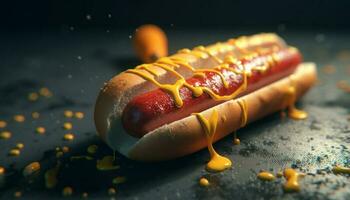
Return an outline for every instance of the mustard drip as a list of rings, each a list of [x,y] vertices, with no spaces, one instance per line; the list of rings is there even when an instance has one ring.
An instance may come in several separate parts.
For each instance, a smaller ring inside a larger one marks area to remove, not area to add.
[[[334,166],[332,170],[334,173],[337,173],[350,174],[350,168],[348,167],[337,166],[339,165],[335,166]]]
[[[275,180],[275,177],[272,173],[264,171],[262,172],[261,172],[256,176],[261,180],[267,181],[271,181]]]
[[[225,78],[223,74],[220,72],[218,68],[214,69],[216,68],[212,69],[199,69],[195,71],[201,73],[208,72],[212,72],[220,76],[222,82],[225,88],[228,88],[229,87],[228,83]]]
[[[205,134],[207,138],[208,145],[208,149],[211,157],[211,159],[207,164],[206,168],[210,171],[218,171],[216,172],[222,171],[230,167],[231,167],[232,163],[229,159],[225,157],[218,154],[213,147],[212,142],[213,144],[213,139],[215,134],[218,120],[218,113],[216,109],[214,109],[212,113],[210,118],[208,120],[203,117],[200,113],[193,113],[197,118],[201,124],[204,130]]]
[[[301,190],[300,185],[298,181],[299,181],[299,177],[303,177],[305,175],[300,173],[291,168],[286,168],[288,169],[285,169],[283,174],[286,180],[286,181],[283,187],[286,192],[297,192]]]
[[[292,79],[290,79],[292,83],[291,84],[286,90],[286,103],[288,110],[288,115],[290,118],[298,120],[307,118],[308,114],[305,111],[297,109],[295,106],[296,98],[297,100],[296,93],[296,88],[294,83]]]
[[[234,137],[233,142],[234,145],[240,145],[240,140],[237,136],[237,132],[235,130],[233,133]]]
[[[238,100],[237,102],[241,109],[241,122],[240,127],[244,127],[247,123],[248,118],[247,105],[245,100],[243,99]]]
[[[243,99],[239,100],[237,102],[241,109],[241,122],[240,127],[244,127],[246,125],[248,117],[246,101]],[[233,132],[234,138],[233,142],[235,146],[240,144],[240,140],[241,139],[237,138],[237,132],[235,131]]]
[[[145,64],[137,66],[136,68],[127,70],[126,72],[135,74],[151,82],[158,87],[172,95],[177,107],[182,107],[183,103],[179,90],[183,86],[188,88],[197,97],[203,94],[203,92],[207,93],[213,99],[217,101],[224,101],[232,99],[247,89],[247,78],[251,76],[252,71],[264,72],[277,63],[280,59],[277,53],[272,53],[271,55],[267,56],[265,61],[267,64],[260,66],[255,66],[248,69],[239,61],[231,56],[227,56],[223,61],[217,58],[217,62],[221,64],[216,67],[211,69],[195,69],[183,59],[179,58],[175,55],[171,57],[165,57],[158,59],[154,64]],[[229,85],[224,76],[220,70],[225,69],[234,73],[242,75],[243,82],[239,88],[236,91],[229,95],[218,95],[209,88],[200,86],[193,86],[187,83],[184,77],[175,70],[181,66],[185,67],[189,70],[196,76],[201,77],[205,77],[205,72],[212,72],[219,75],[225,88],[228,88]],[[182,49],[177,53],[185,53],[192,54],[196,56],[203,57],[202,53],[215,57],[211,51],[219,51],[222,49],[229,50],[233,48],[229,42],[224,44],[220,43],[208,49],[202,46],[197,47],[192,50],[186,49]],[[172,84],[162,84],[155,79],[159,74],[151,67],[158,67],[171,73],[179,79]],[[234,44],[236,47],[241,46],[246,46],[247,38],[243,37],[235,40]],[[259,55],[259,53],[247,51],[244,58],[248,59],[252,59]],[[241,69],[235,69],[230,67],[229,64],[236,64]],[[292,51],[296,51],[296,48],[288,48]],[[292,109],[290,110],[296,111],[296,109]],[[143,71],[149,72],[147,74]],[[264,37],[270,37],[269,35]]]

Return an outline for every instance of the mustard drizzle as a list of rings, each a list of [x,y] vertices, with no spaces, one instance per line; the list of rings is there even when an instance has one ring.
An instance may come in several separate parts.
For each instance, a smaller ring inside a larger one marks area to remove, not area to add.
[[[158,87],[172,95],[177,107],[183,107],[183,102],[180,93],[180,87],[186,87],[191,90],[195,97],[197,97],[203,94],[203,92],[207,93],[213,99],[217,101],[224,101],[232,99],[247,89],[247,78],[251,76],[252,71],[258,71],[263,73],[278,62],[279,58],[275,51],[270,55],[266,56],[266,60],[267,64],[262,66],[258,66],[250,67],[249,71],[239,60],[235,59],[232,55],[226,56],[224,61],[223,61],[212,53],[213,50],[209,50],[203,46],[198,46],[192,50],[186,49],[179,50],[178,53],[190,54],[202,58],[206,55],[212,57],[220,64],[212,69],[196,69],[186,62],[186,60],[174,56],[161,58],[152,64],[143,64],[138,66],[134,69],[127,70],[126,72],[135,74],[151,82]],[[225,69],[243,77],[243,82],[237,90],[231,94],[222,96],[215,93],[214,91],[207,87],[199,86],[193,86],[187,83],[184,77],[175,70],[182,66],[185,67],[192,72],[194,76],[201,77],[206,77],[205,72],[211,72],[220,76],[222,83],[225,88],[229,88],[229,84],[220,70]],[[220,43],[210,48],[219,51],[220,49],[231,50],[233,46],[239,49],[244,49],[248,42],[246,37],[242,37],[232,42]],[[155,79],[160,75],[154,70],[155,66],[171,73],[178,78],[173,84],[162,84]],[[260,53],[247,51],[243,58],[249,60],[259,56]],[[229,66],[230,64],[234,64],[242,70],[235,69]],[[148,74],[143,71],[144,69]],[[227,47],[231,46],[231,48]]]
[[[218,119],[218,111],[214,108],[213,111],[209,119],[204,118],[204,116],[200,113],[193,113],[193,115],[195,115],[199,121],[201,125],[204,130],[207,140],[208,145],[208,149],[211,157],[210,161],[207,164],[207,170],[211,171],[215,171],[217,172],[222,171],[231,167],[232,163],[229,159],[225,157],[218,154],[213,147],[213,139],[216,132],[216,130]]]

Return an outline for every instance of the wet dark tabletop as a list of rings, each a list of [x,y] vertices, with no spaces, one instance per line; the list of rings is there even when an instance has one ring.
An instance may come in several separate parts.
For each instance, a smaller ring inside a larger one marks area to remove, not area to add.
[[[61,198],[62,187],[69,186],[73,188],[73,198],[80,199],[83,192],[87,192],[92,199],[180,199],[350,199],[350,180],[348,175],[335,175],[331,170],[335,164],[349,166],[350,123],[349,121],[350,95],[335,86],[340,79],[350,82],[350,38],[348,32],[295,31],[284,30],[279,32],[290,44],[300,48],[306,61],[313,61],[317,63],[319,71],[319,83],[297,105],[309,113],[309,118],[301,121],[294,121],[287,118],[282,120],[279,113],[274,114],[237,131],[242,144],[236,147],[232,143],[232,135],[214,144],[217,151],[233,160],[233,168],[220,173],[209,173],[204,169],[209,157],[206,149],[189,156],[172,161],[150,164],[131,161],[117,154],[117,163],[121,168],[114,171],[96,171],[96,160],[106,155],[112,155],[112,150],[102,143],[96,135],[92,117],[95,99],[104,82],[119,72],[139,64],[134,56],[130,38],[131,32],[115,30],[102,30],[81,31],[77,29],[55,32],[38,32],[7,34],[2,33],[0,39],[0,119],[7,121],[8,126],[2,130],[12,131],[12,137],[7,140],[0,140],[0,165],[6,168],[5,182],[0,190],[0,198],[11,199],[16,191],[21,191],[23,199]],[[225,31],[191,30],[179,30],[175,28],[168,31],[171,52],[181,48],[207,44],[244,34],[251,34],[259,31],[229,30]],[[284,193],[282,187],[285,178],[279,178],[272,182],[262,182],[255,177],[260,170],[267,170],[276,173],[287,167],[294,167],[308,175],[300,181],[302,188],[299,193]],[[58,184],[55,189],[47,190],[44,185],[44,172],[56,164],[55,147],[69,146],[71,150],[60,159],[63,164],[58,175]],[[33,161],[39,161],[41,165],[40,173],[29,179],[22,176],[22,168]],[[91,143],[99,146],[98,151],[93,160],[70,160],[71,156],[87,155],[86,149]],[[50,98],[41,97],[36,101],[30,102],[27,97],[30,92],[35,92],[43,87],[49,88],[54,95]],[[62,115],[64,110],[82,111],[85,115],[84,119],[67,118]],[[19,157],[12,157],[7,154],[19,141],[25,145]],[[113,187],[112,178],[123,175],[128,180],[124,183]],[[208,178],[211,184],[208,188],[199,187],[198,180],[203,176]],[[12,117],[16,114],[23,114],[27,119],[22,123],[15,122]],[[69,132],[75,133],[74,141],[63,141],[63,135]],[[70,131],[62,129],[62,123],[71,121],[74,128]],[[41,135],[34,132],[37,126],[45,126],[46,133]],[[109,196],[107,190],[111,187],[117,188],[116,196]],[[40,119],[31,118],[31,112],[40,112]]]

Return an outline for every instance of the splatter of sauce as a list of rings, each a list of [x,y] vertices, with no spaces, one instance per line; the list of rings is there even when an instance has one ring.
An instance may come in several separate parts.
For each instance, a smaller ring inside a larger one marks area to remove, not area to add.
[[[271,173],[269,172],[263,171],[259,173],[258,173],[257,177],[261,180],[266,181],[271,181],[275,180],[276,177]]]
[[[33,162],[31,163],[24,168],[22,173],[24,177],[25,176],[26,178],[26,176],[30,176],[38,172],[39,172],[39,171],[41,167],[40,168],[40,163],[38,162]]]
[[[115,170],[120,168],[120,166],[118,165],[114,165],[114,157],[112,156],[105,156],[101,159],[103,160],[97,160],[96,168],[99,170],[104,171],[111,170]]]
[[[208,180],[209,179],[207,179],[203,177],[201,178],[200,178],[199,182],[200,186],[204,187],[208,187],[210,184]]]

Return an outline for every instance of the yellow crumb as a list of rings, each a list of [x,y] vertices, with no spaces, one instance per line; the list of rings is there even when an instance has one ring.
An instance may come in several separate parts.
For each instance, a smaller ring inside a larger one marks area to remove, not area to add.
[[[66,130],[71,130],[73,127],[72,123],[68,122],[66,122],[63,124],[63,128]]]
[[[9,155],[12,156],[19,156],[20,154],[20,150],[18,149],[14,149],[16,148],[12,149],[9,151]]]
[[[43,134],[47,131],[46,130],[44,127],[40,126],[36,128],[36,132],[39,134]]]
[[[67,196],[71,196],[73,193],[73,189],[70,187],[69,186],[65,187],[62,191],[62,195],[66,197]]]
[[[14,194],[15,199],[16,198],[20,198],[22,196],[22,192],[20,191],[16,191]]]
[[[96,145],[91,145],[87,148],[87,152],[90,154],[95,154],[97,152],[98,146]]]
[[[64,116],[68,118],[72,118],[73,116],[73,111],[69,110],[65,110],[64,112]]]
[[[13,117],[16,122],[24,122],[25,120],[25,119],[24,115],[23,115],[17,114],[19,115],[14,115],[14,117]]]
[[[116,177],[112,180],[113,185],[114,184],[120,184],[125,182],[126,181],[126,177],[120,176]]]
[[[65,153],[69,152],[69,147],[65,146],[63,146],[62,149],[63,152]]]
[[[16,146],[16,148],[21,149],[25,148],[24,147],[24,144],[22,143],[17,143]]]
[[[7,139],[11,138],[12,134],[10,131],[2,131],[0,134],[0,139]]]
[[[108,190],[108,194],[111,195],[115,195],[116,193],[116,189],[114,188],[109,188]]]
[[[30,101],[34,101],[38,100],[39,96],[36,92],[31,92],[33,93],[29,93],[28,96],[28,100]]]
[[[5,168],[1,166],[0,167],[0,176],[4,174],[5,174]]]
[[[65,134],[63,138],[64,138],[64,140],[70,141],[74,139],[74,134],[70,133],[66,133],[68,134]]]
[[[56,154],[56,158],[59,158],[63,156],[63,152],[62,151],[58,151]]]
[[[240,145],[240,139],[238,138],[234,138],[233,143],[235,145]]]
[[[84,113],[82,112],[75,112],[75,116],[77,119],[81,119],[84,118]]]
[[[33,112],[32,114],[32,118],[37,119],[41,116],[40,115],[38,112]]]
[[[257,176],[260,180],[267,181],[271,181],[275,180],[275,176],[271,173],[269,172],[263,171],[259,173],[258,172]]]
[[[7,122],[2,120],[0,120],[0,128],[5,128],[7,126]]]
[[[40,95],[46,97],[51,97],[52,95],[52,93],[48,88],[44,87],[40,89],[39,92]]]
[[[23,169],[23,176],[28,176],[32,175],[40,170],[40,163],[38,162],[32,162]]]
[[[199,180],[199,184],[204,187],[206,187],[210,185],[209,181],[205,178],[203,177]]]

